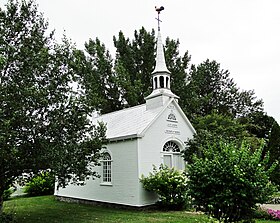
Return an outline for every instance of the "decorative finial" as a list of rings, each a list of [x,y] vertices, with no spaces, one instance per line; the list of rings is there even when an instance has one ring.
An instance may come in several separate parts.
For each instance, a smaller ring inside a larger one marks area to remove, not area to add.
[[[155,19],[158,21],[158,31],[160,31],[160,22],[162,22],[159,18],[159,16],[160,12],[164,10],[164,7],[163,6],[159,7],[155,6],[155,9],[158,13],[158,18]]]

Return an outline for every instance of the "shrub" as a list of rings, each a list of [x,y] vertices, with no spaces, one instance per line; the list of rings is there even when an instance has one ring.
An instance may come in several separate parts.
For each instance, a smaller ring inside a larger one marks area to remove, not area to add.
[[[221,143],[213,146],[209,146],[204,150],[202,158],[194,157],[194,163],[188,165],[188,169],[190,194],[194,199],[194,203],[199,206],[204,208],[207,213],[221,221],[228,222],[234,222],[244,220],[250,222],[253,217],[254,211],[257,203],[265,203],[273,193],[275,188],[270,182],[269,177],[269,173],[273,170],[274,166],[269,169],[266,169],[269,157],[262,158],[262,148],[258,149],[254,152],[250,151],[249,147],[243,144],[238,148],[232,144]]]
[[[273,217],[269,214],[267,209],[263,207],[258,207],[254,212],[254,216],[252,216],[256,219],[269,220],[273,220]]]
[[[185,173],[163,165],[161,165],[158,170],[154,165],[153,172],[146,177],[142,176],[140,180],[143,184],[144,188],[149,191],[152,191],[158,194],[159,198],[158,206],[159,205],[164,208],[175,210],[179,210],[185,208],[188,203],[188,199],[187,193],[188,189],[187,184],[187,177]]]
[[[28,194],[30,196],[49,195],[51,195],[54,193],[55,179],[54,175],[52,173],[48,172],[40,172],[40,173],[31,178],[31,180],[27,182],[24,188],[24,192]]]
[[[9,199],[13,193],[14,193],[15,189],[11,187],[12,188],[10,188],[6,190],[4,190],[3,199],[5,201]]]
[[[16,223],[16,222],[15,218],[13,214],[8,214],[3,212],[1,213],[0,214],[0,222],[3,223]]]
[[[272,215],[272,218],[276,220],[280,220],[280,210],[276,210],[268,209],[267,212],[271,217]]]

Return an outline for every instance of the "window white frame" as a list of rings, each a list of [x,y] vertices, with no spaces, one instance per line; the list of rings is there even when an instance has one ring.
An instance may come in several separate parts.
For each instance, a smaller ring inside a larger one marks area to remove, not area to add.
[[[182,170],[185,168],[185,163],[181,153],[179,145],[176,142],[172,141],[168,141],[164,144],[163,149],[163,164],[167,165],[168,167],[172,168],[174,167],[175,169]]]
[[[110,152],[106,150],[106,151],[103,152],[101,162],[101,185],[112,185],[112,156]]]

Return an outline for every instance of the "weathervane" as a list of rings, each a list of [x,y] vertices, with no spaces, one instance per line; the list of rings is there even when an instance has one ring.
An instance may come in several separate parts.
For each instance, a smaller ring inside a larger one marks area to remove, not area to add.
[[[158,13],[158,18],[155,19],[158,21],[158,31],[160,31],[160,22],[163,22],[159,19],[159,15],[162,10],[164,10],[164,7],[163,6],[159,7],[155,6],[155,9]]]

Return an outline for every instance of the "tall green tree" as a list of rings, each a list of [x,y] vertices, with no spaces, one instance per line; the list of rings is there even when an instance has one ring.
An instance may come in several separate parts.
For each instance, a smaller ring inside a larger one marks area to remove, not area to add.
[[[89,105],[92,110],[98,110],[102,113],[106,113],[118,110],[120,110],[122,107],[121,97],[117,83],[113,66],[113,60],[109,52],[106,48],[104,44],[103,45],[97,37],[95,40],[91,39],[85,44],[85,52],[78,49],[75,53],[75,63],[73,63],[73,67],[80,76],[80,80],[79,80],[86,97],[85,103]]]
[[[247,131],[245,124],[239,123],[237,119],[233,119],[232,117],[214,113],[204,116],[198,116],[193,123],[196,130],[196,135],[195,133],[194,138],[189,140],[184,151],[184,159],[190,163],[194,162],[193,161],[193,156],[195,153],[198,157],[202,157],[203,151],[207,148],[209,144],[214,145],[218,144],[222,141],[228,143],[234,143],[239,147],[243,141],[250,143],[252,147],[256,149],[260,146],[261,141],[256,137]]]
[[[238,119],[240,123],[242,123],[246,124],[246,129],[252,134],[259,138],[261,138],[268,142],[270,137],[270,133],[275,120],[273,117],[269,116],[265,113],[261,111],[257,112],[254,112],[249,114],[249,115],[242,117],[241,117]]]
[[[233,79],[229,77],[230,74],[228,70],[224,70],[220,68],[220,64],[214,61],[207,60],[197,66],[193,65],[191,68],[188,78],[189,85],[188,83],[184,97],[183,109],[192,122],[196,117],[210,114],[213,112],[233,117],[233,118],[242,116],[246,116],[251,113],[263,110],[263,104],[262,100],[257,100],[254,91],[249,90],[249,91],[240,90],[237,86]]]
[[[135,30],[133,38],[127,38],[121,30],[117,36],[113,36],[113,40],[116,51],[116,57],[114,61],[106,48],[104,44],[103,45],[97,37],[95,40],[90,39],[85,45],[86,53],[81,51],[77,52],[77,60],[76,67],[82,78],[82,85],[86,93],[88,102],[96,105],[101,113],[106,113],[133,106],[145,103],[145,97],[149,95],[152,90],[151,77],[155,65],[156,49],[156,42],[155,31],[148,32],[142,27],[139,31]],[[184,95],[186,84],[186,75],[189,68],[190,57],[187,51],[182,58],[179,54],[179,39],[177,41],[167,38],[164,46],[167,64],[171,72],[171,83],[173,92],[184,99]]]
[[[24,173],[36,173],[40,170],[49,169],[57,175],[58,186],[64,186],[71,180],[77,183],[82,183],[89,175],[96,176],[95,172],[90,168],[89,164],[93,165],[97,164],[101,147],[105,142],[105,125],[92,126],[87,118],[89,110],[83,103],[83,98],[72,86],[79,76],[75,73],[71,63],[74,59],[74,50],[69,42],[65,38],[61,44],[57,44],[53,38],[53,33],[47,34],[48,25],[38,10],[34,1],[25,1],[9,0],[4,8],[0,10],[0,132],[0,212],[2,211],[3,197],[3,192],[16,178]]]
[[[276,162],[278,162],[276,167],[272,173],[271,176],[271,181],[278,185],[278,188],[280,188],[280,127],[279,125],[275,120],[272,126],[269,138],[267,149],[269,151],[270,155],[270,164]]]
[[[188,51],[187,51],[182,55],[184,56],[180,56],[179,49],[180,44],[179,40],[173,40],[168,37],[167,36],[165,43],[165,53],[166,63],[168,68],[171,73],[171,88],[172,92],[179,96],[180,98],[179,102],[182,106],[185,102],[186,97],[185,95],[187,91],[188,86],[188,78],[190,66],[191,58]]]
[[[116,48],[116,58],[115,63],[116,79],[121,93],[124,106],[134,106],[145,102],[145,97],[148,96],[151,91],[151,74],[153,70],[155,63],[155,34],[153,29],[152,32],[147,32],[143,27],[138,31],[135,30],[134,34],[134,38],[131,40],[124,36],[123,32],[119,31],[118,37],[115,36],[113,37],[114,45]]]

